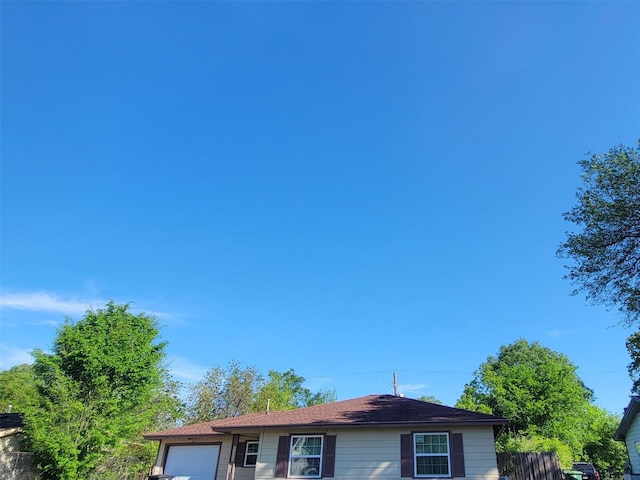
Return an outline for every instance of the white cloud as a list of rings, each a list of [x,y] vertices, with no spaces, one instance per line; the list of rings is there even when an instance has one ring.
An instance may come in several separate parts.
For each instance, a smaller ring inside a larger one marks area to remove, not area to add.
[[[575,335],[582,332],[578,329],[574,329],[572,330],[558,330],[548,331],[547,334],[548,335],[553,338],[557,338],[562,336],[571,335]]]
[[[59,321],[51,320],[43,320],[41,321],[37,321],[33,322],[33,325],[40,326],[57,327],[60,323]]]
[[[157,319],[161,319],[169,322],[173,324],[182,324],[186,322],[184,320],[182,316],[183,315],[160,311],[150,310],[143,310],[134,308],[135,311],[143,312],[147,315],[153,316]]]
[[[34,342],[33,348],[21,349],[4,344],[0,345],[0,370],[4,370],[23,363],[32,363],[32,356],[28,353],[38,346],[38,332],[49,332],[51,327],[56,327],[61,322],[45,318],[41,313],[56,313],[64,316],[81,317],[90,309],[103,308],[109,301],[96,298],[65,298],[54,293],[43,291],[0,293],[0,311],[6,311],[3,315],[3,328],[12,328],[22,326],[26,323],[37,328],[30,330],[30,341]],[[175,358],[170,367],[172,374],[187,381],[201,380],[206,372],[206,368],[191,363],[183,358]],[[169,312],[151,311],[138,308],[132,302],[131,307],[132,312],[141,312],[172,323],[178,323],[182,321],[180,316]],[[23,315],[9,315],[8,310],[27,312],[26,319],[19,320],[12,317],[22,317]],[[3,340],[7,342],[7,334]]]
[[[425,384],[402,384],[398,386],[398,388],[400,393],[405,395],[417,393],[426,388],[428,386]]]
[[[196,382],[203,379],[208,369],[200,365],[195,364],[185,357],[172,357],[169,361],[169,370],[172,377],[184,380],[191,382],[195,381]]]
[[[62,299],[56,295],[46,292],[28,292],[22,293],[0,294],[0,308],[28,311],[55,312],[67,315],[80,315],[85,313],[88,308],[105,304],[105,300],[87,299],[83,300],[75,299]]]
[[[90,309],[96,309],[104,307],[108,302],[107,300],[95,298],[88,299],[68,298],[63,298],[53,293],[40,291],[38,292],[8,293],[0,294],[0,309],[10,309],[23,311],[40,312],[52,312],[72,316],[79,316],[83,315]],[[136,303],[131,303],[131,310],[137,312],[143,312],[154,317],[176,323],[182,323],[181,316],[174,313],[136,308]],[[57,322],[48,322],[56,326]]]

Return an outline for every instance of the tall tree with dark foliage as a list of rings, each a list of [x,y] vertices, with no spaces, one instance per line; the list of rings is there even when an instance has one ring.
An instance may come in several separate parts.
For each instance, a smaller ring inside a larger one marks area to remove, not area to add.
[[[559,256],[572,259],[573,263],[566,267],[570,270],[566,276],[576,287],[575,292],[583,291],[592,302],[618,308],[627,323],[632,324],[640,321],[640,140],[637,148],[618,146],[603,154],[594,154],[580,161],[583,184],[577,191],[577,203],[572,209],[564,214],[566,220],[581,228],[578,232],[568,232],[566,241],[558,249]]]

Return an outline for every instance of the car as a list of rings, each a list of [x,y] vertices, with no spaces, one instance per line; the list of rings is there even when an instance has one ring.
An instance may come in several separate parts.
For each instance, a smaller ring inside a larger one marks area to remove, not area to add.
[[[585,462],[577,462],[573,464],[573,470],[582,471],[582,480],[600,480],[600,476],[599,473],[591,463]]]

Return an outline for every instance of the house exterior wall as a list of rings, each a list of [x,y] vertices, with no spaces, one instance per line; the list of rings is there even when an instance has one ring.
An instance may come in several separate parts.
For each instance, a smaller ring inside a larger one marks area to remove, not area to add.
[[[293,433],[304,434],[324,433],[336,436],[335,479],[400,480],[400,435],[414,431],[424,432],[430,430],[421,429],[372,428],[359,428],[355,429],[333,429],[318,431],[312,429],[267,431],[261,435],[260,449],[255,474],[255,480],[274,480],[277,447],[279,436]],[[476,480],[497,480],[499,476],[492,427],[460,427],[453,429],[436,429],[431,431],[449,431],[463,434],[463,440],[465,460],[465,478]],[[217,480],[221,480],[225,477],[217,477]]]
[[[630,425],[625,437],[625,441],[631,466],[631,470],[633,474],[640,474],[640,455],[636,446],[636,441],[640,446],[640,415],[636,415]]]
[[[236,467],[235,470],[234,480],[253,480],[255,476],[256,468],[258,467]],[[228,454],[224,457],[225,463],[224,468],[220,467],[218,470],[218,475],[215,480],[225,480],[226,468],[229,458]],[[262,451],[262,446],[260,443],[259,446],[257,461],[259,464]],[[240,441],[248,440],[241,437]],[[254,437],[250,440],[256,440]]]
[[[465,478],[472,480],[499,480],[492,426],[483,426],[433,429],[413,428],[375,428],[331,429],[315,430],[311,428],[261,431],[256,468],[235,467],[234,480],[273,480],[275,476],[276,457],[279,437],[294,434],[320,434],[336,435],[335,480],[346,480],[365,479],[372,480],[400,480],[400,435],[413,432],[444,431],[463,434],[463,440],[465,463]],[[231,435],[213,435],[211,436],[199,436],[192,441],[186,438],[173,438],[163,440],[160,444],[156,464],[156,473],[160,473],[169,445],[202,444],[220,444],[220,448],[216,480],[226,480],[231,453],[232,439]]]
[[[39,478],[38,474],[32,463],[32,453],[26,452],[21,448],[21,436],[23,435],[20,428],[12,428],[8,429],[0,429],[0,479],[5,480],[33,480]]]

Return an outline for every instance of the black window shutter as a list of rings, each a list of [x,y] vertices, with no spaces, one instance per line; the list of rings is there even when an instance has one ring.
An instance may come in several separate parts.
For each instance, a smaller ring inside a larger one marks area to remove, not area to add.
[[[246,442],[239,442],[237,446],[235,462],[236,467],[243,467],[244,465],[244,458],[246,450]]]
[[[401,434],[400,437],[400,465],[401,477],[413,477],[413,472],[414,468],[413,463],[413,434]]]
[[[465,468],[464,457],[463,442],[462,433],[451,433],[451,457],[452,473],[452,477],[465,477]]]
[[[330,478],[334,478],[335,455],[336,447],[336,435],[325,435],[324,440],[323,450],[322,469],[322,477]]]
[[[279,439],[276,458],[275,475],[276,478],[286,478],[288,471],[288,462],[290,443],[290,436],[280,436]]]

